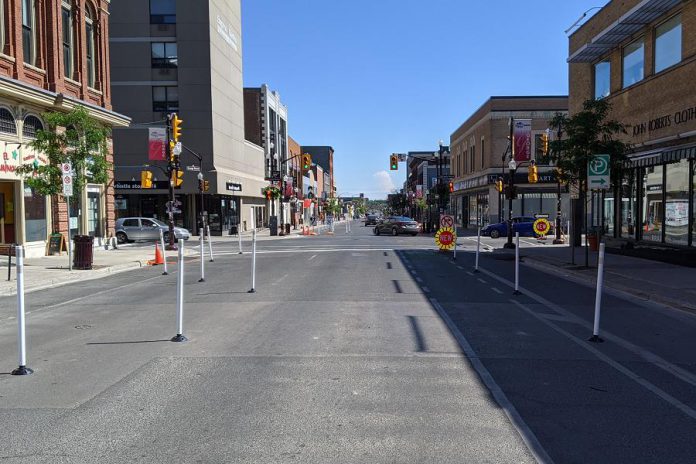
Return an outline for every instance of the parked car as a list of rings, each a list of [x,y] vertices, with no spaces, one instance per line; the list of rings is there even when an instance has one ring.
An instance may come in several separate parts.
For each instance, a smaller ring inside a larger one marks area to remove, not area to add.
[[[419,226],[417,222],[411,218],[400,216],[390,216],[378,222],[374,229],[374,235],[389,234],[395,236],[402,234],[409,234],[413,236],[417,235],[419,231]]]
[[[520,236],[535,237],[536,235],[533,229],[533,225],[536,220],[534,217],[513,217],[513,235],[517,232],[519,232]],[[481,229],[481,234],[484,236],[489,236],[494,239],[507,236],[508,231],[507,228],[507,221],[503,221],[502,223],[490,224]],[[553,234],[553,223],[547,235]]]
[[[379,218],[376,214],[367,214],[365,217],[365,225],[366,227],[372,225],[377,225]]]
[[[116,236],[119,243],[125,243],[129,241],[159,240],[160,229],[164,236],[165,241],[169,241],[169,225],[154,218],[132,217],[130,218],[121,218],[116,221],[115,230]],[[175,240],[189,240],[191,235],[186,228],[174,227]]]

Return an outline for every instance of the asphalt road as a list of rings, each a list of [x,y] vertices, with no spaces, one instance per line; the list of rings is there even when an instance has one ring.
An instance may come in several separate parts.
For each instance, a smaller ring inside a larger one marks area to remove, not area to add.
[[[215,263],[206,263],[206,282],[198,283],[199,261],[186,260],[184,333],[191,341],[181,344],[168,341],[175,333],[175,275],[163,276],[157,267],[28,294],[28,365],[37,372],[24,378],[7,375],[16,365],[15,298],[0,300],[0,461],[31,462],[468,463],[688,463],[696,456],[696,318],[688,314],[606,296],[602,323],[604,344],[589,344],[594,290],[522,266],[523,296],[512,296],[513,264],[487,249],[481,256],[482,273],[472,273],[474,241],[463,242],[456,259],[434,251],[429,237],[376,237],[355,222],[351,234],[338,227],[335,236],[280,238],[258,242],[257,294],[250,294],[250,246],[239,256],[236,242],[216,243]]]

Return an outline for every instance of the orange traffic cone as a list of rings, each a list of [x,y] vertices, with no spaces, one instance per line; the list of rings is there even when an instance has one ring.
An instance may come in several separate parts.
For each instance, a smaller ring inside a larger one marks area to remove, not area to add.
[[[164,263],[164,257],[162,252],[159,247],[159,243],[155,243],[155,256],[154,265],[163,265]]]

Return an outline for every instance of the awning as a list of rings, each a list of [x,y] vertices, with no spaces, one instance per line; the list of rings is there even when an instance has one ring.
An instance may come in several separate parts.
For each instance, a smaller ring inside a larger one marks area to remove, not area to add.
[[[634,155],[629,155],[629,157],[625,162],[625,167],[629,168],[655,166],[666,163],[678,162],[683,159],[692,159],[696,158],[696,145],[690,145],[688,146],[666,148],[654,151],[641,153]]]
[[[591,41],[578,49],[567,59],[568,63],[590,63],[594,62],[607,52],[617,47],[622,43],[684,1],[682,0],[643,0],[637,5],[601,32],[591,39]]]

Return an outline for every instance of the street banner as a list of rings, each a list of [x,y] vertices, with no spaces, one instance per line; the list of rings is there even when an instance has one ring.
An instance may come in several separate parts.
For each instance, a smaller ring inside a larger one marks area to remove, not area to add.
[[[285,184],[285,190],[284,195],[286,198],[290,198],[294,195],[294,191],[293,178],[288,178],[288,179]]]
[[[149,128],[148,159],[154,161],[164,161],[167,159],[165,150],[166,144],[166,129],[162,128]]]
[[[514,119],[513,145],[514,159],[519,162],[531,161],[532,126],[532,119]]]
[[[416,198],[418,199],[422,199],[423,197],[423,185],[416,185]]]
[[[605,190],[610,189],[610,155],[606,154],[597,154],[599,155],[594,155],[588,164],[588,183],[589,189],[594,190],[598,189]]]

